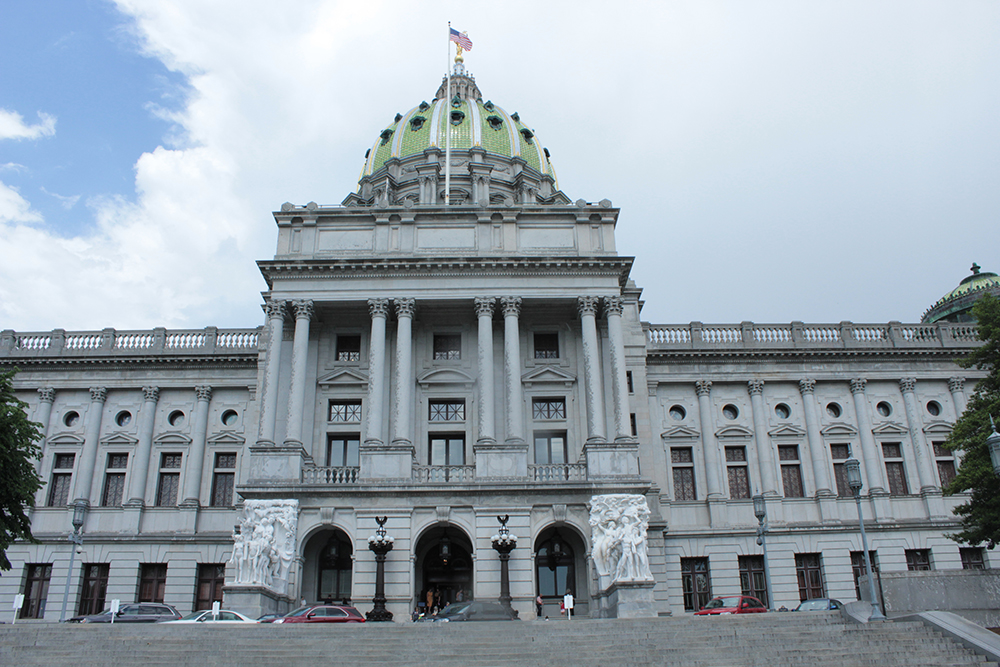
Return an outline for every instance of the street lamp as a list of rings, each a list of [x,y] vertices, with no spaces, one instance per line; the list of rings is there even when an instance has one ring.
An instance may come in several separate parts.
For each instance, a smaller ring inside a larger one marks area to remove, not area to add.
[[[372,622],[392,621],[394,615],[386,609],[385,584],[384,568],[387,554],[394,548],[394,537],[386,535],[385,523],[389,520],[387,516],[380,517],[376,516],[375,520],[378,526],[376,532],[368,538],[369,548],[376,556],[376,580],[375,595],[373,599],[374,609],[367,614],[367,621]]]
[[[864,525],[863,513],[860,501],[860,492],[863,485],[859,461],[852,456],[843,462],[848,484],[851,489],[857,505],[865,566],[865,571],[868,581],[870,600],[874,610],[868,620],[887,620],[878,605],[867,540]]]
[[[991,435],[987,439],[987,444],[994,471],[998,475],[1000,475],[1000,435],[997,431],[991,414],[990,419],[992,431]]]
[[[766,540],[765,536],[768,529],[766,522],[766,504],[763,494],[755,494],[752,498],[753,502],[754,512],[759,524],[756,532],[758,545],[762,546],[764,566],[765,587],[768,600],[767,607],[773,611],[774,605],[766,546]]]
[[[60,618],[60,622],[65,621],[68,601],[70,593],[70,584],[73,572],[74,560],[75,554],[77,550],[82,548],[83,539],[80,532],[84,522],[87,506],[83,501],[76,501],[74,504],[74,510],[72,520],[74,532],[67,537],[73,546],[70,555],[69,568],[67,574],[61,613]]]
[[[492,547],[498,552],[501,564],[501,589],[499,599],[500,604],[507,610],[511,612],[511,598],[509,580],[509,564],[510,552],[516,547],[517,537],[509,532],[507,525],[510,516],[497,517],[500,524],[499,532],[491,538]]]

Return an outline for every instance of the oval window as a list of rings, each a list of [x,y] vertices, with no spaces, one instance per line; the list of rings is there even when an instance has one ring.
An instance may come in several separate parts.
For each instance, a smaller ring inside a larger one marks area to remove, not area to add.
[[[941,412],[941,405],[937,402],[932,400],[928,402],[926,407],[929,414],[933,416],[939,416]]]
[[[185,419],[185,414],[179,410],[174,410],[168,417],[168,422],[171,426],[176,427],[183,426]]]
[[[686,416],[686,412],[684,408],[679,405],[674,405],[669,409],[669,413],[672,419],[679,421],[683,420]]]
[[[115,420],[116,424],[120,427],[124,427],[128,425],[132,420],[132,416],[130,412],[126,411],[120,411],[116,416]]]
[[[884,401],[882,401],[877,404],[876,408],[878,413],[883,417],[889,417],[892,413],[892,408],[890,404]]]
[[[67,427],[72,427],[78,424],[80,419],[80,415],[75,411],[69,411],[64,415],[63,422]]]
[[[783,403],[779,403],[774,409],[775,413],[779,419],[788,419],[790,415],[790,409],[787,405]]]
[[[727,404],[723,407],[722,412],[726,419],[733,420],[737,419],[739,415],[739,410],[735,405]]]
[[[842,413],[842,409],[840,405],[835,402],[830,402],[826,407],[827,412],[831,417],[835,418],[839,418]]]
[[[238,420],[238,413],[233,410],[226,410],[222,415],[221,419],[223,424],[227,426],[232,426],[236,424]]]

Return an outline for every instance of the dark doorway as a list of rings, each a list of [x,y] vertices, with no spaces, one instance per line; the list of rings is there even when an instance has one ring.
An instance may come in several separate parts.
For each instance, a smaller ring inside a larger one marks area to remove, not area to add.
[[[424,608],[441,607],[455,601],[473,599],[473,567],[471,543],[463,532],[453,527],[430,529],[421,539],[418,544],[416,569],[419,578],[416,584],[415,596],[418,604]]]
[[[308,601],[322,602],[327,601],[346,604],[351,604],[353,577],[353,548],[350,538],[341,529],[329,528],[314,535],[307,542],[303,551],[304,564],[301,596]]]

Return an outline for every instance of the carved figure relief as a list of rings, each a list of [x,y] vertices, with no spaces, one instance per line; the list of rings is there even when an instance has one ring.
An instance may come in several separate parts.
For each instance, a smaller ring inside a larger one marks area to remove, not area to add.
[[[248,500],[244,502],[243,515],[238,529],[233,536],[234,542],[233,553],[230,563],[235,573],[234,580],[236,584],[265,586],[280,594],[287,593],[289,568],[295,557],[299,500]]]
[[[648,558],[648,548],[646,536],[650,511],[644,496],[629,494],[607,494],[592,497],[590,519],[592,538],[592,557],[604,588],[614,582],[640,582],[653,581]]]

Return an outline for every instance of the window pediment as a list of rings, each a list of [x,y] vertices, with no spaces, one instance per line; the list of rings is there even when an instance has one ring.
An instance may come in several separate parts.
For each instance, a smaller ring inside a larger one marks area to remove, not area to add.
[[[753,431],[745,427],[737,425],[724,427],[715,433],[717,438],[726,438],[730,439],[737,438],[744,439],[753,437]]]
[[[943,421],[936,421],[926,425],[923,429],[924,434],[945,437],[950,435],[953,429],[953,424]]]
[[[577,379],[575,376],[557,367],[545,365],[534,369],[528,372],[523,374],[521,379],[523,384],[530,387],[536,384],[559,384],[569,387],[576,383]]]
[[[76,434],[68,433],[62,433],[49,438],[45,441],[49,445],[56,445],[65,446],[84,445],[84,439]]]
[[[207,438],[208,444],[226,445],[241,446],[246,443],[244,438],[230,431],[225,431],[223,432],[217,433]]]
[[[771,438],[781,438],[783,437],[801,439],[807,435],[805,430],[790,424],[781,424],[767,433]]]
[[[686,439],[696,439],[700,438],[700,432],[687,426],[675,426],[661,433],[661,439],[665,440]]]
[[[121,433],[114,433],[98,441],[103,445],[122,446],[133,446],[138,442],[137,438]]]
[[[345,369],[339,369],[318,379],[317,384],[322,387],[326,388],[345,387],[367,389],[368,377],[366,373],[355,369],[347,368]]]
[[[158,445],[189,445],[191,442],[191,438],[181,433],[175,432],[167,432],[154,437],[153,442]]]
[[[908,433],[908,430],[899,423],[887,421],[875,425],[872,429],[873,434],[880,435],[904,435]]]
[[[857,434],[857,429],[850,425],[842,422],[831,424],[821,430],[821,434],[825,437],[834,438],[855,437]]]
[[[418,377],[417,381],[422,387],[426,387],[442,385],[458,385],[471,386],[475,384],[475,379],[463,370],[454,368],[438,368],[425,372]]]

